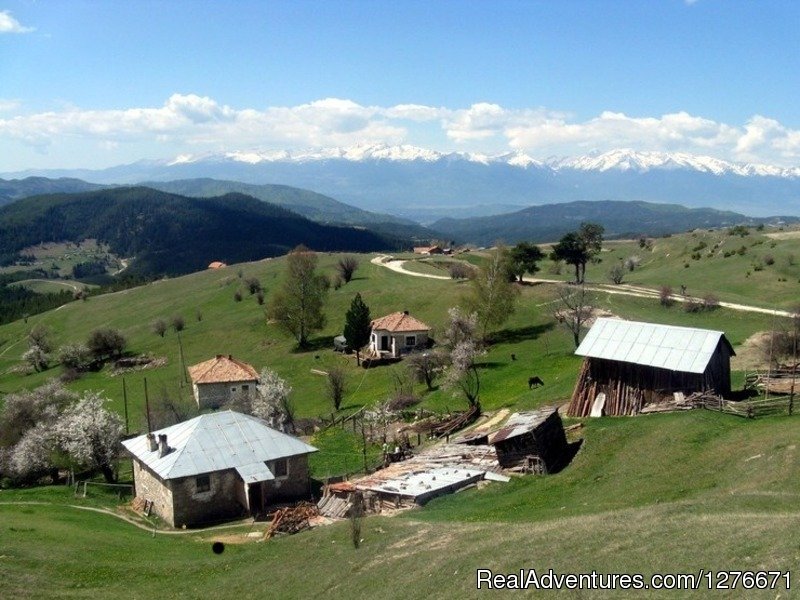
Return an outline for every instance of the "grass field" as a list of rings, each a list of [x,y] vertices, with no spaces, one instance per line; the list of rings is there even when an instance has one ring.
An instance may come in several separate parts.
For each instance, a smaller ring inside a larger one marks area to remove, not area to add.
[[[586,423],[585,443],[569,469],[547,478],[530,477],[442,498],[421,509],[393,517],[368,517],[364,523],[361,548],[353,549],[347,522],[264,543],[232,544],[248,531],[263,530],[264,526],[156,536],[105,514],[70,508],[67,504],[85,505],[62,488],[0,493],[0,567],[5,595],[24,598],[62,598],[100,596],[193,598],[210,594],[220,598],[253,597],[266,593],[275,598],[341,597],[410,598],[480,597],[486,593],[475,590],[475,569],[488,567],[504,574],[525,567],[559,572],[644,573],[692,572],[702,569],[794,570],[800,559],[800,546],[792,532],[800,523],[800,482],[796,443],[800,422],[795,416],[750,421],[707,411],[622,419],[600,419]],[[695,592],[581,592],[579,597],[708,597],[707,590]],[[713,594],[720,597],[784,598],[786,591],[745,592],[741,589]],[[229,542],[221,556],[210,552],[214,539]],[[49,505],[6,505],[44,497]],[[575,597],[575,592],[562,591],[556,597]]]

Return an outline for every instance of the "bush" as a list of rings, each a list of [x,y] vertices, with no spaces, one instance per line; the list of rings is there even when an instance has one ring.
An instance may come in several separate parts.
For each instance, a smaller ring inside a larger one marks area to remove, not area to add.
[[[457,280],[461,280],[471,278],[474,274],[474,269],[465,264],[461,262],[453,262],[449,264],[449,274],[452,279]]]
[[[672,287],[664,285],[660,287],[659,294],[660,304],[665,307],[671,306],[673,302],[672,293]]]
[[[163,338],[168,328],[166,321],[160,318],[155,320],[151,324],[151,329],[153,332]]]
[[[256,300],[258,304],[259,305],[263,305],[265,300],[264,294],[263,291],[259,290],[256,294]]]
[[[613,283],[618,285],[622,283],[624,276],[625,270],[622,264],[616,264],[610,269],[608,274],[609,278]]]
[[[258,278],[254,277],[249,277],[244,279],[244,283],[250,294],[253,295],[261,291],[262,287],[260,282]]]
[[[237,290],[234,294],[234,296],[233,297],[235,302],[241,302],[243,298],[242,294],[241,292]]]
[[[359,265],[358,261],[354,257],[346,256],[339,260],[336,266],[337,271],[343,282],[345,284],[350,282]]]
[[[703,304],[699,301],[695,299],[690,299],[683,304],[685,312],[690,313],[697,313],[703,311]]]
[[[711,294],[707,294],[703,299],[703,308],[710,311],[719,308],[719,299],[715,295]]]
[[[66,370],[74,370],[79,372],[87,370],[91,366],[92,360],[92,354],[87,346],[83,344],[65,344],[58,349],[57,357],[59,361]]]
[[[770,266],[774,264],[775,262],[774,256],[770,254],[766,254],[763,258],[763,262],[767,265]]]
[[[128,342],[120,331],[112,328],[100,328],[91,332],[86,345],[94,359],[102,360],[107,358],[118,357],[122,355]]]
[[[185,327],[185,322],[184,318],[180,315],[174,315],[171,319],[171,325],[174,331],[178,332],[182,331]]]

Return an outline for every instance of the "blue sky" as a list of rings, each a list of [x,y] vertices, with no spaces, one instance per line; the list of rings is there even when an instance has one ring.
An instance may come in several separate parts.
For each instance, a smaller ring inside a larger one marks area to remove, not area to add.
[[[50,167],[101,167],[137,160],[216,151],[288,149],[379,143],[405,143],[434,149],[494,153],[522,151],[538,159],[625,147],[640,150],[691,152],[725,159],[800,166],[800,3],[722,0],[558,1],[357,1],[269,2],[0,0],[0,171]]]

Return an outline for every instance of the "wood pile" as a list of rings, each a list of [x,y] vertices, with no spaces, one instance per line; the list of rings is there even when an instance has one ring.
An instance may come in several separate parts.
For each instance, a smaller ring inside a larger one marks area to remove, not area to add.
[[[318,502],[317,507],[318,510],[321,515],[331,518],[343,518],[347,516],[352,506],[352,504],[349,499],[330,494],[325,496]]]
[[[797,368],[789,366],[782,366],[766,373],[760,373],[749,376],[747,382],[750,386],[756,389],[776,394],[790,394],[792,390],[800,392],[800,382],[797,381]]]
[[[430,436],[438,438],[446,436],[473,423],[480,415],[480,410],[478,406],[472,406],[469,410],[458,414],[431,427],[430,432]]]
[[[278,509],[274,514],[273,519],[269,528],[265,534],[265,538],[268,539],[279,533],[292,534],[297,533],[310,527],[309,520],[319,515],[319,511],[314,504],[307,502],[302,502],[294,506]]]

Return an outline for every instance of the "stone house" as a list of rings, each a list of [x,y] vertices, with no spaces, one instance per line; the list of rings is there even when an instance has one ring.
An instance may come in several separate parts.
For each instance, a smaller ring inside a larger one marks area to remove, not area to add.
[[[238,395],[245,395],[252,398],[255,393],[258,382],[258,373],[251,365],[233,358],[231,355],[218,355],[214,358],[189,367],[188,371],[192,382],[194,397],[200,409],[210,408],[216,409],[230,401]]]
[[[370,341],[370,350],[373,355],[383,357],[398,358],[403,354],[413,350],[427,347],[429,341],[430,327],[419,320],[409,315],[408,311],[394,313],[374,320],[371,324],[372,330]]]
[[[272,429],[260,419],[232,411],[222,411],[203,415],[172,426],[122,442],[133,457],[133,468],[136,498],[150,503],[151,511],[173,527],[194,526],[265,512],[266,507],[280,501],[307,498],[311,492],[307,455],[318,450],[295,437]]]

